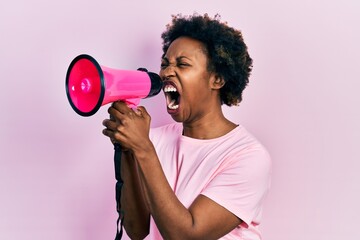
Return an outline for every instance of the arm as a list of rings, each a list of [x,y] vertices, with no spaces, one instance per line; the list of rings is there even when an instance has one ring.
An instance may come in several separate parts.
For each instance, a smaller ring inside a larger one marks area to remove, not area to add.
[[[138,169],[136,161],[133,159],[133,155],[128,151],[124,151],[122,155],[121,175],[124,182],[122,189],[121,200],[121,208],[124,213],[124,227],[128,236],[132,239],[143,239],[148,235],[149,231],[150,214],[145,201],[143,191],[140,182]]]
[[[117,102],[109,110],[110,114],[115,117],[117,126],[106,126],[111,129],[103,131],[105,135],[115,139],[125,147],[131,151],[138,165],[139,174],[139,178],[143,187],[146,202],[149,210],[155,221],[158,228],[165,239],[216,239],[228,233],[241,223],[241,220],[232,213],[207,197],[199,195],[188,209],[180,202],[168,183],[159,161],[153,145],[149,138],[150,117],[144,108],[140,107],[137,113],[128,108],[124,103]]]
[[[139,173],[137,164],[132,153],[126,149],[122,147],[121,168],[121,177],[123,181],[123,185],[121,191],[121,210],[124,215],[123,223],[127,234],[131,239],[143,239],[147,236],[149,232],[150,216],[148,208],[144,199],[143,191],[139,177]],[[110,115],[110,119],[103,120],[103,125],[108,127],[104,131],[108,131],[112,132],[114,127],[116,124],[116,119]],[[116,140],[112,137],[110,137],[112,143],[116,143]]]
[[[188,209],[183,206],[174,193],[168,183],[163,172],[154,150],[150,150],[154,147],[149,143],[148,147],[143,146],[145,150],[135,150],[134,155],[139,165],[140,171],[140,178],[143,183],[150,211],[164,239],[217,239],[228,233],[241,223],[241,220],[229,211],[203,195],[199,195]]]

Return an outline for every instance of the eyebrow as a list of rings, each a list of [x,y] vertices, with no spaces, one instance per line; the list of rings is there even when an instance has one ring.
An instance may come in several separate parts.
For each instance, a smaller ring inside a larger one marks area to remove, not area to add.
[[[187,59],[191,61],[191,59],[185,56],[180,56],[176,58],[176,62],[177,61],[184,59]],[[161,58],[167,62],[169,62],[169,59],[165,56],[164,56]]]

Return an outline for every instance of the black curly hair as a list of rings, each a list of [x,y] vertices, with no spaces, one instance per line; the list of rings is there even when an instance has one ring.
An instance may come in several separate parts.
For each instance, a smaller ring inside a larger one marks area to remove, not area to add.
[[[224,86],[220,90],[221,103],[230,106],[239,104],[242,99],[242,93],[249,81],[249,77],[252,69],[252,60],[248,53],[247,48],[240,31],[228,26],[226,22],[221,22],[219,13],[212,18],[208,14],[200,15],[196,13],[189,16],[183,16],[179,14],[172,16],[172,22],[166,26],[166,29],[161,36],[163,40],[163,56],[165,55],[171,43],[179,37],[184,36],[192,38],[200,41],[205,45],[209,60],[208,63],[208,70],[214,72],[223,78],[225,82]]]

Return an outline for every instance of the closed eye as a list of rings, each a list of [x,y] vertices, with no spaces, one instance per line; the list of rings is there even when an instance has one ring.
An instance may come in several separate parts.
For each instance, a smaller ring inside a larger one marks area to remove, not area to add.
[[[186,61],[189,60],[191,61],[192,60],[185,56],[181,56],[176,58],[176,62],[174,62],[174,66],[176,63],[176,66],[180,68],[189,67],[192,65]],[[171,64],[169,60],[165,55],[162,59],[161,64],[161,69],[165,69],[166,68]]]
[[[161,69],[164,69],[169,66],[169,62],[165,61],[164,61],[162,62],[161,63]]]
[[[192,66],[190,64],[186,63],[178,63],[177,66],[181,68]],[[169,65],[169,63],[161,63],[161,66],[160,64],[161,69],[164,69],[168,67]]]
[[[190,64],[186,63],[180,63],[177,65],[182,66],[190,66]]]

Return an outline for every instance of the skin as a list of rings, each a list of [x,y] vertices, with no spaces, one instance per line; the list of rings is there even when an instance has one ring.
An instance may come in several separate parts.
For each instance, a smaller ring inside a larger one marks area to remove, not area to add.
[[[125,150],[123,154],[122,175],[124,182],[121,202],[125,215],[124,226],[128,235],[133,239],[142,239],[148,234],[150,213],[153,218],[164,239],[217,239],[228,233],[240,224],[241,220],[229,211],[210,199],[202,195],[197,196],[190,208],[185,208],[175,195],[167,181],[154,147],[149,138],[150,123],[151,118],[144,107],[139,107],[135,110],[128,108],[124,102],[116,102],[107,110],[112,117],[103,121],[105,128],[102,133],[114,142],[119,142]],[[166,84],[170,83],[177,88],[180,95],[180,105],[178,110],[174,111],[168,110],[174,120],[183,124],[183,135],[199,139],[210,139],[225,135],[237,126],[225,118],[222,112],[219,90],[224,84],[223,80],[214,73],[207,70],[207,56],[204,44],[197,40],[186,37],[180,37],[171,44],[162,61],[160,75]]]

